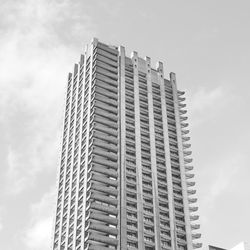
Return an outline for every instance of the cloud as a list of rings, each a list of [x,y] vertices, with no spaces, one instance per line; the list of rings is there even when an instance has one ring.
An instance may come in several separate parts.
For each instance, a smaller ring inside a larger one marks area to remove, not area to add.
[[[5,38],[6,34],[10,35],[14,33],[21,35],[28,38],[34,36],[38,39],[30,43],[38,43],[41,47],[48,48],[55,45],[59,42],[67,43],[70,45],[69,41],[77,40],[81,37],[85,37],[84,33],[91,33],[95,28],[92,20],[85,10],[88,4],[82,5],[81,1],[57,0],[36,0],[38,1],[26,0],[17,2],[14,0],[6,0],[1,6],[2,20],[0,24],[2,31],[5,35],[1,39]],[[82,27],[80,35],[79,32],[79,27]],[[23,44],[24,46],[26,41],[25,39]]]
[[[25,64],[21,56],[14,59],[13,66],[19,67],[22,63],[31,68],[23,69],[26,71],[24,75],[13,79],[6,79],[7,86],[3,86],[2,96],[0,93],[0,99],[3,95],[5,100],[1,105],[2,114],[1,119],[2,123],[1,128],[5,133],[8,151],[8,166],[7,177],[11,183],[15,183],[15,186],[10,186],[14,193],[22,190],[27,182],[32,183],[35,174],[42,170],[49,170],[52,166],[56,164],[58,153],[58,148],[60,136],[61,126],[63,108],[64,90],[66,75],[60,75],[63,68],[66,72],[66,66],[59,63],[53,58],[48,64],[43,61],[36,63],[34,58]],[[58,60],[60,56],[53,53]],[[18,183],[23,183],[19,187]],[[19,56],[18,52],[15,56]]]
[[[28,248],[34,250],[38,250],[49,249],[50,245],[51,247],[52,226],[52,219],[53,218],[49,217],[42,220],[40,220],[34,224],[32,228],[31,228],[27,231],[25,241],[27,245]]]
[[[213,89],[200,88],[195,92],[189,96],[187,96],[187,105],[189,112],[190,119],[192,123],[192,127],[199,125],[204,122],[212,118],[210,117],[214,115],[220,110],[220,109],[224,107],[225,103],[228,101],[230,96],[227,90],[222,86],[219,86]]]
[[[214,105],[214,101],[215,101],[222,97],[223,93],[223,90],[221,86],[211,90],[207,90],[203,88],[199,89],[192,97],[191,101],[191,105],[190,109],[194,112],[200,112],[207,108],[209,108]]]
[[[22,236],[22,239],[25,245],[29,249],[36,250],[40,250],[49,249],[51,245],[52,241],[53,224],[56,198],[55,195],[55,186],[50,191],[43,196],[40,201],[32,205],[30,210],[31,216],[28,227],[27,227]]]
[[[66,0],[58,1],[40,0],[36,1],[26,0],[24,1],[4,1],[0,13],[3,18],[0,23],[1,32],[0,41],[0,55],[1,59],[0,66],[1,70],[0,79],[0,128],[3,133],[0,144],[0,155],[5,163],[1,171],[5,173],[0,175],[5,179],[1,181],[5,186],[5,192],[16,194],[35,183],[38,173],[55,170],[59,157],[62,128],[64,100],[64,95],[66,87],[67,72],[73,68],[73,59],[80,54],[75,42],[88,40],[93,34],[94,27],[90,18],[86,13],[82,13],[78,3]]]
[[[237,175],[239,171],[243,169],[246,163],[246,155],[239,153],[235,153],[230,155],[227,155],[223,158],[217,162],[209,162],[209,166],[205,166],[201,178],[202,180],[204,177],[204,183],[206,183],[206,189],[203,196],[201,196],[200,203],[204,208],[208,209],[212,209],[215,207],[216,201],[221,195],[225,195],[228,192],[232,191],[231,188],[233,189],[233,184]]]
[[[244,214],[249,204],[247,197],[249,197],[249,190],[247,182],[247,176],[249,176],[249,156],[243,148],[240,152],[230,151],[232,152],[227,151],[224,155],[219,155],[219,151],[218,153],[217,160],[213,161],[207,161],[205,165],[202,168],[199,180],[202,185],[199,185],[199,200],[200,210],[201,232],[203,236],[203,242],[205,242],[217,245],[223,244],[220,240],[222,235],[217,236],[221,229],[227,236],[235,231],[230,227],[224,226],[229,222],[234,225],[234,228],[243,228],[250,217]],[[244,237],[246,230],[241,231],[243,232],[238,232],[239,237]],[[237,216],[231,216],[236,213],[237,213]]]
[[[227,162],[227,164],[223,164],[221,168],[216,173],[216,177],[212,185],[211,186],[209,194],[209,202],[213,202],[215,198],[216,198],[222,194],[230,185],[231,181],[232,182],[234,175],[238,172],[239,168],[239,167],[237,159],[238,158],[233,159],[233,162]]]
[[[233,195],[235,182],[238,182],[237,177],[242,169],[242,167],[246,165],[246,159],[244,154],[234,152],[230,154],[228,153],[221,158],[216,161],[211,161],[204,165],[199,180],[202,185],[199,185],[199,200],[200,214],[201,232],[203,236],[204,242],[209,240],[207,238],[209,235],[206,233],[209,231],[208,227],[211,226],[211,220],[218,226],[221,224],[222,218],[219,218],[223,205],[224,207],[224,212],[226,217],[227,207],[221,201],[231,193],[231,198]]]

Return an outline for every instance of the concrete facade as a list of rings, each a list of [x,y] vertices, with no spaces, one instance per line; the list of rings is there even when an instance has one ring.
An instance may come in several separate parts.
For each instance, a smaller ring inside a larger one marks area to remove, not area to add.
[[[69,73],[66,102],[62,154],[58,185],[58,196],[55,223],[53,246],[53,250],[103,250],[112,249],[123,250],[127,249],[150,250],[190,250],[199,248],[203,245],[197,241],[201,235],[196,232],[199,228],[199,224],[195,223],[199,217],[196,213],[198,207],[192,204],[196,202],[194,186],[194,181],[189,181],[195,176],[192,172],[193,168],[190,164],[192,161],[187,127],[184,92],[177,90],[175,73],[171,73],[169,80],[164,77],[163,63],[159,62],[156,69],[152,68],[150,57],[143,59],[138,56],[137,52],[133,52],[131,57],[126,56],[124,47],[109,46],[94,39],[87,48],[79,63],[75,65],[73,74]]]

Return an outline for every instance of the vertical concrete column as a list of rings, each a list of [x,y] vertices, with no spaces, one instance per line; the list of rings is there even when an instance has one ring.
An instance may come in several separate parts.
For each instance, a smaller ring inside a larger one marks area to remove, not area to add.
[[[184,156],[183,149],[182,134],[181,127],[181,123],[179,111],[179,105],[177,89],[175,73],[171,72],[170,75],[170,80],[173,90],[174,107],[175,111],[176,126],[177,134],[178,146],[179,154],[179,158],[181,177],[182,188],[183,202],[184,207],[185,223],[186,234],[187,246],[187,250],[192,250],[193,248],[192,241],[192,237],[190,221],[190,215],[188,199],[187,187],[185,169]]]
[[[143,211],[143,197],[142,178],[142,174],[141,153],[141,139],[140,118],[140,113],[139,92],[139,88],[138,69],[139,63],[138,56],[137,52],[133,52],[132,55],[132,60],[134,72],[134,97],[135,119],[135,137],[136,153],[136,157],[137,179],[137,198],[138,204],[137,202],[138,220],[138,249],[140,250],[144,250],[144,242]]]
[[[126,160],[126,124],[125,96],[125,49],[122,45],[119,48],[119,112],[118,110],[120,119],[119,129],[120,133],[119,132],[120,139],[119,137],[120,161],[119,163],[120,165],[119,173],[120,183],[119,189],[120,195],[120,246],[117,248],[123,250],[127,249],[127,231],[126,233],[127,228],[126,205],[126,168],[125,164]]]
[[[153,196],[154,216],[154,220],[155,242],[155,246],[156,250],[161,248],[160,233],[160,226],[159,205],[158,198],[157,167],[156,151],[155,138],[154,116],[153,97],[151,74],[151,61],[149,57],[145,57],[146,63],[147,79],[148,95],[148,101],[149,123],[150,144],[151,160],[152,178]]]
[[[81,81],[80,76],[81,71],[83,72],[82,79],[82,98],[81,102],[80,121],[80,127],[79,140],[79,144],[77,166],[77,178],[76,197],[76,203],[75,210],[74,215],[75,213],[74,223],[75,227],[73,237],[73,245],[72,249],[76,249],[76,234],[77,220],[78,212],[77,214],[78,209],[79,199],[79,186],[80,170],[81,148],[85,145],[82,145],[82,139],[83,137],[82,128],[84,120],[83,119],[83,111],[84,111],[83,107],[84,103],[85,85],[86,65],[86,52],[84,57],[84,55],[81,55],[80,65],[79,76],[79,86]]]
[[[74,154],[75,148],[76,130],[77,111],[77,104],[78,98],[79,84],[80,66],[79,64],[75,64],[73,78],[73,83],[76,75],[76,89],[75,101],[75,106],[73,112],[75,112],[74,117],[73,133],[72,150],[72,154],[70,166],[70,186],[69,190],[70,190],[69,194],[67,214],[68,214],[67,222],[66,227],[66,234],[65,247],[68,248],[69,242],[68,244],[69,238],[69,232],[70,214],[70,208],[72,204],[71,203],[72,195],[72,191],[71,193],[73,182],[72,183],[73,175],[73,171],[74,159],[75,155]]]
[[[87,195],[86,191],[87,187],[87,174],[88,164],[89,144],[89,136],[90,126],[91,102],[91,94],[92,82],[93,62],[93,51],[96,46],[97,46],[98,42],[98,41],[95,37],[92,41],[91,46],[87,52],[90,57],[90,70],[89,75],[90,73],[89,82],[89,87],[88,104],[87,113],[88,111],[87,117],[87,121],[86,140],[86,149],[85,164],[84,183],[84,188],[83,203],[83,207],[86,208],[86,201]],[[86,213],[85,209],[83,209],[83,213],[82,230],[82,237],[81,250],[84,250],[84,240],[86,236],[85,231],[85,213]]]
[[[67,163],[67,159],[69,143],[69,139],[70,121],[72,101],[73,81],[73,75],[71,74],[69,74],[68,81],[69,81],[70,76],[71,78],[70,82],[68,82],[68,86],[71,82],[70,93],[70,108],[69,108],[67,121],[65,120],[64,120],[64,124],[67,122],[68,122],[67,129],[67,136],[65,140],[66,140],[66,150],[65,154],[64,169],[63,184],[61,207],[60,223],[59,230],[58,247],[60,250],[62,231],[63,212],[63,211],[65,196],[65,183],[66,177]],[[60,181],[60,177],[61,171],[59,171],[59,183]],[[65,118],[63,118],[66,119],[66,108],[65,110]],[[66,101],[68,97],[68,93],[67,94]],[[67,91],[68,91],[68,87],[67,86]],[[59,184],[58,182],[58,186],[59,188]],[[61,165],[60,168],[62,167]],[[59,198],[58,196],[57,198]],[[64,144],[64,141],[63,142]]]
[[[173,188],[172,175],[171,168],[170,147],[169,140],[168,127],[168,123],[167,110],[166,103],[165,90],[164,75],[163,64],[162,62],[158,62],[157,66],[158,76],[158,80],[160,84],[161,96],[162,117],[163,125],[164,146],[165,150],[166,171],[167,175],[168,200],[169,210],[170,225],[171,235],[171,249],[176,250],[177,250],[176,243],[175,227],[174,206],[173,199],[174,201],[173,192]]]

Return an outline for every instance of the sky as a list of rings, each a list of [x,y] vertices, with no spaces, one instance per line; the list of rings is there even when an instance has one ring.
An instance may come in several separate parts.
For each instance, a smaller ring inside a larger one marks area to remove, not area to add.
[[[49,249],[52,239],[52,229],[56,198],[57,171],[59,166],[67,75],[73,68],[74,63],[78,62],[86,44],[94,37],[105,43],[125,46],[128,56],[133,51],[137,51],[141,57],[150,56],[153,62],[163,61],[166,76],[172,71],[176,73],[178,88],[186,91],[193,157],[203,245],[203,249],[207,249],[207,244],[230,248],[242,241],[250,241],[249,225],[250,221],[250,146],[250,119],[249,115],[250,99],[249,71],[250,59],[250,1],[216,0],[203,1],[197,0],[183,1],[157,0],[153,1],[143,0],[108,0],[104,1],[66,0],[1,0],[0,17],[0,204],[0,249],[9,250],[42,250]]]

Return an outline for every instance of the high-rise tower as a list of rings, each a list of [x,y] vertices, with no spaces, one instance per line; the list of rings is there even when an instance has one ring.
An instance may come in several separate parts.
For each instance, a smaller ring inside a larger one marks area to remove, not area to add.
[[[134,249],[145,250],[165,250],[169,249],[191,250],[202,246],[195,240],[201,236],[196,231],[200,226],[194,222],[199,218],[195,213],[198,208],[193,205],[196,201],[195,194],[191,162],[192,162],[187,126],[188,126],[184,101],[184,92],[177,90],[175,74],[170,72],[170,80],[164,79],[163,64],[159,62],[156,69],[152,68],[149,56],[142,60],[135,51],[130,58],[125,55],[125,48],[106,45],[93,38],[91,45],[87,47],[79,63],[75,65],[74,72],[69,74],[68,81],[64,128],[55,225],[53,249],[82,250]]]

